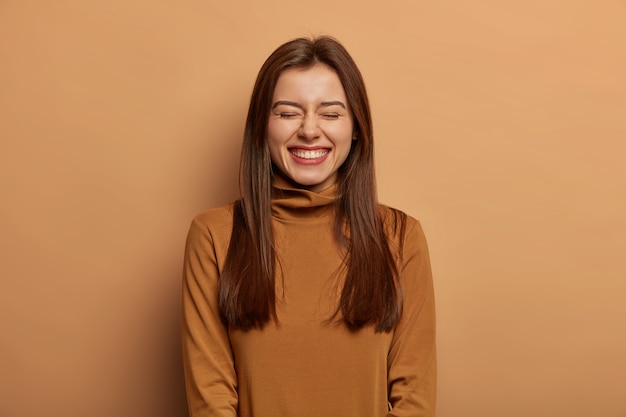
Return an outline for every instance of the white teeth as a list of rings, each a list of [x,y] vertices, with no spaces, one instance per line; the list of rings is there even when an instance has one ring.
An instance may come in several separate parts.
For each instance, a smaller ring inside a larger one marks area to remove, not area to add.
[[[328,153],[328,150],[291,150],[290,152],[294,155],[300,158],[305,159],[314,159],[322,157]]]

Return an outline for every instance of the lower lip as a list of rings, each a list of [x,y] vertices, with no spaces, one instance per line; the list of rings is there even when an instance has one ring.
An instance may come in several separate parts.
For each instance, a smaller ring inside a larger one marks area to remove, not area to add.
[[[318,165],[322,163],[326,160],[330,153],[330,151],[318,158],[309,159],[301,158],[297,156],[290,152],[290,154],[292,158],[296,163],[304,165]]]

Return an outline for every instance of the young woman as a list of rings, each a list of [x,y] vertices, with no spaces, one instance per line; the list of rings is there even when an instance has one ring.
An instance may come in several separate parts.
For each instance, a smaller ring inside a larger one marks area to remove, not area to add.
[[[292,40],[276,49],[262,66],[253,90],[245,128],[241,162],[241,200],[199,215],[192,222],[186,246],[183,293],[183,353],[190,416],[317,417],[435,416],[436,379],[434,294],[426,241],[418,221],[397,210],[377,204],[375,188],[372,125],[366,89],[357,66],[342,45],[330,37]]]

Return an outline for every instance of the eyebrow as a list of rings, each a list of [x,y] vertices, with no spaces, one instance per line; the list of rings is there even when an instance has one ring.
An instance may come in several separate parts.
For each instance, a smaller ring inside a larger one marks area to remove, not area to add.
[[[274,109],[279,106],[282,105],[290,106],[295,107],[300,109],[304,109],[302,105],[296,102],[284,100],[281,100],[277,101],[273,104],[272,109]],[[346,107],[344,103],[340,101],[325,101],[327,102],[322,102],[319,107],[328,107],[336,105],[340,106],[345,109],[346,109]]]

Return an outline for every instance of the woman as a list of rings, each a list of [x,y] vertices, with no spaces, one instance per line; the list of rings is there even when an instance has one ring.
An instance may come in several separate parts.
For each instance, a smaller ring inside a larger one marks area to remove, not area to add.
[[[357,66],[342,45],[328,36],[312,39],[298,38],[279,47],[262,66],[254,87],[245,128],[241,165],[241,199],[230,205],[205,212],[193,220],[187,240],[183,292],[183,350],[189,409],[192,416],[317,417],[434,416],[436,384],[434,299],[427,245],[419,222],[403,213],[378,204],[375,189],[371,116],[365,86]]]

